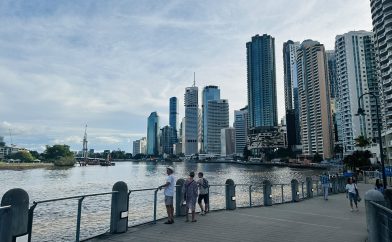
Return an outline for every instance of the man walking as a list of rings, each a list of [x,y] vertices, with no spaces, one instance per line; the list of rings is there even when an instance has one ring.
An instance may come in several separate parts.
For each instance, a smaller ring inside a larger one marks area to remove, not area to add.
[[[328,200],[328,195],[330,183],[329,175],[328,177],[327,173],[324,173],[320,178],[320,179],[322,186],[324,196],[324,200]]]
[[[166,170],[167,173],[166,182],[165,184],[158,187],[160,191],[164,187],[165,203],[168,217],[168,221],[165,222],[165,224],[170,224],[174,223],[174,213],[173,200],[175,183],[175,179],[173,174],[174,172],[174,168],[170,166],[168,166]]]
[[[209,210],[209,187],[208,180],[203,177],[203,173],[199,171],[198,175],[199,179],[197,182],[199,189],[198,203],[201,210],[201,215],[205,215]],[[203,199],[204,201],[205,206],[203,208],[202,201]]]

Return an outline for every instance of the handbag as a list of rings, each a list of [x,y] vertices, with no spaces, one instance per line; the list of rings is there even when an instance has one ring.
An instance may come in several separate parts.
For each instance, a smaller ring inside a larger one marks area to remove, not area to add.
[[[356,185],[354,183],[357,198],[357,201],[360,202],[362,200],[359,194],[359,192]]]

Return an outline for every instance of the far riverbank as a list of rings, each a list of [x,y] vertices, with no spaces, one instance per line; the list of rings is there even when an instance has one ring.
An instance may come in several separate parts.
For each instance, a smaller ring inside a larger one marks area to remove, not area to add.
[[[50,168],[54,167],[53,163],[12,163],[0,162],[0,170],[24,170],[31,169],[46,168]]]

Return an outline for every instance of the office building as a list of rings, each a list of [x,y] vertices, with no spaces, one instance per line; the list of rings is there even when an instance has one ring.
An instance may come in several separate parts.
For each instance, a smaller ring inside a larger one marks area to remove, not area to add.
[[[235,130],[235,151],[236,155],[241,156],[243,156],[244,150],[246,146],[247,137],[248,133],[248,124],[247,126],[248,120],[248,111],[247,107],[245,107],[237,111],[236,109],[234,112],[234,122],[233,126]]]
[[[183,135],[184,137],[182,141],[183,143],[183,151],[185,155],[190,155],[199,153],[200,141],[200,132],[199,128],[200,124],[199,118],[200,114],[199,115],[198,98],[198,87],[192,86],[185,89],[184,101],[185,111],[185,115],[183,123]]]
[[[138,140],[133,141],[133,156],[137,155],[138,154],[146,154],[146,145],[147,141],[146,137],[144,137]]]
[[[161,141],[162,153],[165,154],[173,154],[174,145],[176,144],[176,133],[174,128],[170,126],[166,126],[161,129]]]
[[[207,124],[208,128],[207,139],[207,144],[206,153],[213,154],[221,154],[221,129],[228,128],[229,126],[229,105],[227,99],[221,99],[219,100],[210,100],[208,103]]]
[[[221,129],[221,156],[229,156],[235,154],[235,129],[233,128],[223,128],[225,129]]]
[[[219,100],[220,98],[220,89],[216,86],[211,85],[203,88],[202,95],[202,142],[201,140],[202,146],[202,150],[204,153],[207,149],[207,143],[208,145],[207,139],[208,127],[207,123],[208,103],[211,100]]]
[[[159,129],[160,131],[159,124],[159,117],[157,113],[158,112],[152,112],[149,117],[148,119],[147,130],[147,154],[150,155],[158,155],[159,153]]]
[[[251,128],[267,126],[277,126],[277,107],[275,61],[275,51],[274,38],[269,35],[265,34],[261,36],[257,35],[252,37],[252,40],[246,44],[247,52],[247,78],[248,100],[249,122]]]
[[[169,114],[170,112],[169,119],[169,125],[174,128],[175,132],[175,139],[177,143],[178,133],[178,118],[179,114],[178,107],[178,102],[177,97],[171,97],[169,101]]]
[[[353,151],[358,149],[355,145],[355,139],[362,135],[369,138],[378,138],[377,125],[376,102],[371,96],[367,95],[363,96],[361,100],[362,105],[367,115],[365,116],[356,116],[358,109],[358,98],[365,93],[371,92],[378,96],[378,91],[376,71],[376,64],[374,46],[372,37],[373,33],[365,31],[353,31],[336,36],[335,47],[336,55],[337,77],[337,86],[338,94],[336,97],[340,126],[338,127],[341,138],[344,156],[350,155]]]
[[[322,156],[326,159],[332,158],[333,154],[332,117],[331,118],[330,100],[327,63],[324,46],[317,41],[305,40],[300,46],[297,52],[297,70],[298,86],[300,109],[301,136],[302,150],[303,155],[312,156],[318,154]]]

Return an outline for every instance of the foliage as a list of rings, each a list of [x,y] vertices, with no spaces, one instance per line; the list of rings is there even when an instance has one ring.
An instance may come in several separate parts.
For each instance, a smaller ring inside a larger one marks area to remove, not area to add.
[[[315,163],[321,163],[319,162],[323,161],[323,157],[318,153],[316,153],[313,157],[312,161]]]
[[[55,145],[51,146],[47,145],[46,148],[46,150],[44,152],[44,156],[46,160],[50,160],[53,161],[63,157],[72,157],[73,159],[73,154],[70,150],[70,147],[67,145]]]
[[[346,156],[343,161],[347,166],[355,170],[356,167],[370,166],[370,159],[372,156],[371,152],[367,150],[365,151],[355,151],[350,155]]]
[[[145,154],[135,154],[137,155],[133,156],[133,159],[137,159],[136,160],[145,158],[146,157]]]
[[[5,146],[5,142],[0,142],[0,147],[4,147]]]
[[[19,151],[16,153],[11,155],[10,158],[13,159],[18,159],[22,161],[20,162],[33,162],[34,160],[34,158],[29,151],[21,150],[23,151]]]
[[[65,156],[67,157],[62,157],[55,160],[54,163],[55,166],[74,166],[74,165],[76,161],[75,161],[74,157],[70,156]]]
[[[358,137],[354,139],[355,143],[355,146],[362,148],[369,146],[371,143],[371,139],[364,136],[365,135],[362,135],[358,136]]]
[[[116,151],[113,150],[110,154],[111,158],[114,159],[124,159],[126,158],[125,151],[118,150]]]
[[[343,152],[343,148],[340,144],[336,144],[338,145],[335,145],[334,150],[335,156],[337,154],[341,154]]]
[[[34,158],[35,159],[39,159],[40,155],[37,151],[30,151],[30,153]]]

